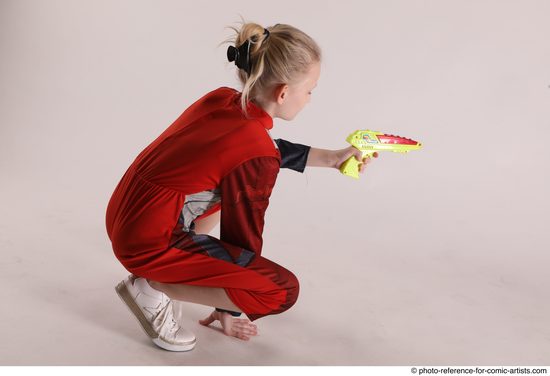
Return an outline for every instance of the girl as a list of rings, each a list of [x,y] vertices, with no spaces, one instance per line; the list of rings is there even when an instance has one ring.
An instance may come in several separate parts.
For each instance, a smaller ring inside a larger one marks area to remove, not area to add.
[[[287,311],[297,300],[300,284],[293,273],[261,255],[265,211],[280,168],[289,168],[302,173],[306,166],[337,168],[353,154],[360,161],[361,174],[369,159],[361,160],[361,153],[353,147],[337,150],[318,149],[280,139],[273,140],[270,135],[274,118],[292,120],[309,101],[320,75],[321,51],[315,41],[306,34],[290,25],[278,24],[266,29],[256,23],[243,23],[232,45],[227,52],[229,61],[234,61],[243,87],[242,92],[228,87],[221,87],[208,93],[191,105],[155,140],[141,152],[127,170],[116,187],[107,207],[106,227],[116,257],[131,274],[116,286],[116,291],[157,346],[172,351],[187,351],[195,347],[195,335],[178,324],[173,317],[172,299],[217,307],[212,313],[199,323],[206,326],[216,320],[220,321],[224,334],[246,340],[258,334],[255,319]],[[207,235],[220,222],[220,239]],[[242,311],[249,319],[239,319]]]

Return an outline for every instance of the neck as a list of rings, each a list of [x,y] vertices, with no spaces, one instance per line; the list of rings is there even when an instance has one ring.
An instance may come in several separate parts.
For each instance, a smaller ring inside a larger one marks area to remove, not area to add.
[[[275,103],[264,103],[266,102],[259,99],[255,99],[254,102],[257,106],[261,108],[267,113],[271,116],[272,119],[276,118],[275,117]]]

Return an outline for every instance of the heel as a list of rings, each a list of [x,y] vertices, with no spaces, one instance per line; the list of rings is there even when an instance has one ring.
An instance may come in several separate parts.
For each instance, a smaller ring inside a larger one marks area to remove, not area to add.
[[[127,288],[123,280],[115,288],[118,295],[125,304],[130,310],[136,318],[140,324],[147,335],[152,339],[158,338],[158,335],[153,329],[140,309],[135,302]]]

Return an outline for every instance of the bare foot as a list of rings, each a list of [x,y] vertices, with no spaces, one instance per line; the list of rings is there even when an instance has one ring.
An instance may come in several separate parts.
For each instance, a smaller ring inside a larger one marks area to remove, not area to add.
[[[219,320],[223,328],[223,332],[227,335],[236,337],[243,340],[249,340],[251,336],[258,334],[256,325],[251,323],[248,319],[241,319],[233,317],[230,313],[225,312],[221,312],[214,310],[207,318],[203,320],[198,320],[201,325],[207,326],[215,320]]]

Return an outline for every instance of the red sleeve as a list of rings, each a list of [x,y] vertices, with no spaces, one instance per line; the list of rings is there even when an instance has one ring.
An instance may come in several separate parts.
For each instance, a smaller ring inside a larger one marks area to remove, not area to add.
[[[238,166],[223,178],[220,184],[221,198],[220,240],[224,241],[251,251],[261,255],[263,241],[262,236],[264,224],[264,215],[269,203],[269,199],[279,171],[280,165],[278,160],[273,157],[259,157],[247,161]]]

